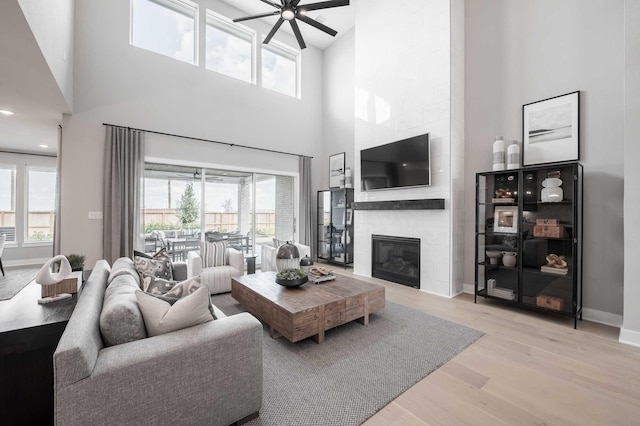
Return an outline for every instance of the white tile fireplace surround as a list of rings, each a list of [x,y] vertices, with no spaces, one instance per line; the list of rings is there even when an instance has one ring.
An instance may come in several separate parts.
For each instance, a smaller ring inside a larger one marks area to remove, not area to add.
[[[420,269],[420,290],[448,297],[452,296],[451,291],[450,261],[451,257],[451,241],[449,231],[449,212],[445,210],[356,210],[354,214],[354,227],[356,246],[354,252],[354,273],[365,276],[370,277],[372,265],[372,242],[371,236],[375,234],[414,238],[419,238],[421,242],[420,255],[421,262]]]

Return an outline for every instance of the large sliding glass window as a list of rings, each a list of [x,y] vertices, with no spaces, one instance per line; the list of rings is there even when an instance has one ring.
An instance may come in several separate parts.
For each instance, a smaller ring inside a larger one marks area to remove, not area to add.
[[[144,229],[146,234],[156,230],[182,231],[187,233],[200,228],[201,185],[199,169],[148,164],[145,171],[143,213]]]
[[[146,251],[150,252],[156,248],[154,231],[163,230],[164,235],[184,234],[197,235],[199,240],[213,240],[226,241],[227,245],[247,253],[254,253],[260,256],[262,244],[272,244],[273,239],[294,240],[294,177],[225,170],[188,168],[168,165],[147,164],[145,173],[143,218],[147,238],[150,244]],[[189,225],[190,232],[184,232],[185,226],[177,217],[180,204],[179,197],[184,197],[186,185],[192,185],[196,195],[195,200],[198,207],[198,224]],[[260,264],[259,256],[256,263]]]
[[[27,194],[28,198],[27,219],[27,241],[50,241],[53,239],[55,218],[55,196],[56,170],[53,168],[49,168],[33,166],[27,166],[27,177],[28,187]]]
[[[16,226],[16,165],[0,165],[0,233],[7,236],[6,241],[11,242],[15,242],[16,238],[15,226]]]
[[[176,59],[192,64],[197,64],[197,21],[198,5],[187,0],[132,0],[131,35],[131,44],[138,47]]]

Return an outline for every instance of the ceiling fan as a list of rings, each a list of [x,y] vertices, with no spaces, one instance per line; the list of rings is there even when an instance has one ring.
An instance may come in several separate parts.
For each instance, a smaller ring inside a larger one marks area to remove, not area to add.
[[[318,29],[332,36],[336,35],[338,32],[307,16],[305,12],[316,10],[344,6],[349,6],[349,0],[335,0],[325,1],[303,5],[299,5],[301,0],[280,0],[280,4],[270,0],[259,0],[273,7],[277,10],[271,12],[234,19],[233,22],[238,22],[272,16],[280,15],[279,19],[264,40],[264,44],[268,44],[280,27],[285,21],[289,21],[295,36],[301,49],[307,48],[296,21],[297,19]]]

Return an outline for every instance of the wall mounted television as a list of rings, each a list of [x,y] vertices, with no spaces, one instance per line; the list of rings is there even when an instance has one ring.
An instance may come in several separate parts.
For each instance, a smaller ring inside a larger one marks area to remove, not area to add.
[[[362,150],[360,151],[361,166],[360,170],[362,190],[364,191],[421,186],[427,186],[431,185],[429,138],[429,133]]]

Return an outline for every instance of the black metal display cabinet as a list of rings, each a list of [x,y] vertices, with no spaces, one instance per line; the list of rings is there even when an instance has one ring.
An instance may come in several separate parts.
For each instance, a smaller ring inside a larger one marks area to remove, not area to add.
[[[317,198],[317,221],[317,257],[326,261],[346,266],[353,263],[354,221],[353,212],[354,188],[342,188],[318,191]]]
[[[582,184],[583,166],[576,161],[510,170],[476,173],[475,289],[474,303],[478,296],[505,301],[541,311],[555,312],[573,317],[575,329],[578,318],[582,319]]]

